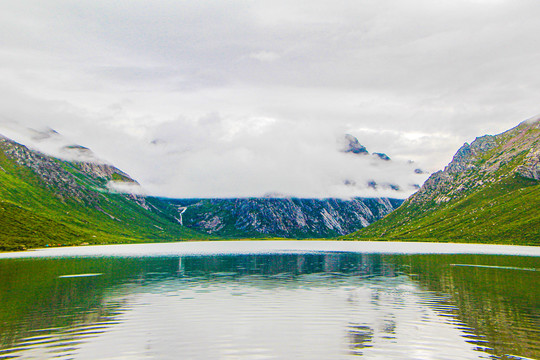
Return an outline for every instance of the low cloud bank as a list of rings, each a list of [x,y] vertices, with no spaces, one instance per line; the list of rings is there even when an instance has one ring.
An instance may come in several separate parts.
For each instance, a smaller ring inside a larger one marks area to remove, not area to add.
[[[88,130],[79,129],[87,138],[93,149],[86,148],[86,143],[81,145],[51,128],[34,129],[12,122],[0,122],[0,132],[32,148],[66,160],[105,163],[104,158],[132,176],[141,183],[148,194],[171,197],[238,197],[287,196],[322,198],[329,197],[378,197],[382,196],[402,198],[409,196],[427,178],[427,174],[418,174],[418,164],[400,158],[400,154],[388,154],[393,160],[387,161],[372,153],[386,151],[383,146],[371,149],[368,155],[343,152],[343,134],[328,126],[308,126],[295,122],[288,122],[270,118],[256,117],[239,119],[226,117],[213,113],[197,119],[182,118],[147,127],[141,137],[110,127],[97,131],[90,122],[81,122]],[[112,182],[109,187],[112,191],[142,194],[142,188],[128,184]],[[112,157],[94,155],[94,145],[100,155],[104,153]]]

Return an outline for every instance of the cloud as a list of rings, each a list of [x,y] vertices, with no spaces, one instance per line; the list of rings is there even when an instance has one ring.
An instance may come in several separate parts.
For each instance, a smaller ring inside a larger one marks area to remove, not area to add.
[[[113,158],[112,163],[138,180],[148,194],[173,197],[233,197],[264,196],[271,193],[283,196],[318,197],[386,196],[406,197],[416,189],[411,185],[423,183],[426,176],[413,173],[415,166],[403,160],[393,160],[389,163],[371,156],[361,157],[341,152],[339,139],[345,134],[335,132],[331,124],[322,123],[317,126],[306,126],[302,123],[258,116],[237,118],[216,113],[209,113],[197,118],[181,116],[166,122],[147,123],[144,131],[140,133],[117,127],[112,123],[90,117],[77,119],[78,128],[75,132],[67,121],[58,122],[60,134],[51,131],[38,133],[52,134],[46,138],[35,138],[36,132],[19,124],[13,125],[6,135],[41,151],[70,160],[98,161]],[[66,151],[66,146],[80,141],[97,155],[81,158],[80,152]],[[143,191],[138,189],[124,188],[122,184],[111,184],[111,189],[124,192]],[[7,121],[0,125],[0,134],[10,127]],[[389,185],[399,185],[400,192],[393,191]],[[377,182],[377,188],[368,187],[368,182]],[[68,118],[66,114],[59,113],[57,119]],[[65,135],[61,134],[65,130],[69,132]],[[36,125],[29,122],[28,126]]]
[[[458,147],[480,135],[499,133],[540,112],[538,106],[539,80],[540,65],[536,34],[540,33],[540,2],[532,0],[516,1],[365,1],[231,1],[161,2],[139,1],[123,7],[111,2],[83,0],[75,2],[30,0],[0,4],[0,122],[15,122],[34,129],[54,128],[73,142],[91,148],[99,158],[109,161],[139,180],[150,193],[173,196],[245,196],[276,192],[305,196],[372,195],[374,190],[359,187],[372,179],[382,184],[403,179],[403,189],[420,178],[409,178],[408,159],[426,171],[435,171],[447,164]],[[392,159],[392,166],[349,157],[336,150],[336,139],[350,132],[371,152],[387,153]],[[54,152],[54,147],[40,143],[44,151]]]
[[[250,58],[258,60],[262,62],[272,62],[278,60],[280,57],[280,55],[274,52],[268,51],[258,51],[260,52],[251,53],[249,56]]]
[[[334,134],[323,127],[305,128],[276,122],[264,124],[264,132],[247,126],[239,128],[225,136],[220,132],[209,131],[203,124],[182,119],[157,128],[156,131],[162,141],[155,145],[160,155],[155,157],[163,161],[159,168],[170,168],[169,177],[177,181],[146,185],[156,191],[162,191],[182,197],[206,197],[264,196],[269,193],[276,193],[288,196],[315,197],[387,196],[402,197],[407,196],[415,190],[412,185],[424,182],[425,175],[414,174],[414,166],[405,161],[393,161],[389,163],[370,156],[364,158],[341,152]],[[233,128],[228,124],[235,123],[235,119],[224,119],[224,129]],[[368,188],[368,181],[374,181],[381,185],[377,189]],[[389,184],[398,184],[402,192],[390,191]],[[243,118],[242,124],[250,123]],[[250,119],[256,124],[259,119]],[[167,166],[168,162],[176,166]]]
[[[114,181],[109,181],[106,185],[107,189],[111,192],[116,193],[122,193],[138,195],[146,196],[148,195],[146,192],[139,184],[130,182]]]

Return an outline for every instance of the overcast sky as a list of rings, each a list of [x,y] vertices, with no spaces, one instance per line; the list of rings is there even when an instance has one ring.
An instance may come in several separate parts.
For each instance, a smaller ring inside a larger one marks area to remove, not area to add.
[[[402,198],[413,191],[406,184],[421,183],[426,175],[411,175],[411,166],[432,172],[444,167],[463,143],[485,134],[499,133],[540,112],[540,0],[460,0],[250,1],[149,1],[67,1],[0,1],[0,133],[15,123],[34,128],[53,127],[71,141],[91,148],[95,153],[136,178],[150,194],[184,197],[259,196],[269,193],[303,196],[369,196],[386,195],[364,186],[367,180],[400,184]],[[353,134],[371,152],[384,152],[392,158],[391,164],[340,152],[340,139],[347,133]]]

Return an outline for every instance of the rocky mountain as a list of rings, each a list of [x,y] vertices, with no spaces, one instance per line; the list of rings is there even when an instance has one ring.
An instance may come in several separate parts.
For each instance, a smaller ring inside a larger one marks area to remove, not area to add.
[[[113,242],[162,241],[185,239],[204,238],[204,236],[181,226],[177,209],[159,200],[132,194],[118,193],[115,189],[138,186],[137,182],[114,166],[97,162],[61,160],[30,149],[5,137],[0,136],[0,250],[21,249],[40,246],[56,246],[60,245],[109,243]],[[65,148],[65,151],[83,151],[85,159],[91,157],[90,150],[82,147]]]
[[[242,238],[253,237],[314,238],[333,237],[350,233],[364,227],[388,214],[401,204],[404,200],[382,198],[370,199],[357,198],[348,200],[338,199],[260,198],[241,198],[237,199],[183,199],[166,200],[177,207],[182,213],[182,221],[184,226],[199,231],[218,236]]]
[[[540,245],[540,118],[523,122],[516,127],[498,135],[488,135],[477,138],[470,144],[465,143],[457,152],[448,166],[443,170],[432,174],[419,191],[405,201],[401,207],[380,221],[346,237],[346,239],[409,240],[498,243],[531,244]]]

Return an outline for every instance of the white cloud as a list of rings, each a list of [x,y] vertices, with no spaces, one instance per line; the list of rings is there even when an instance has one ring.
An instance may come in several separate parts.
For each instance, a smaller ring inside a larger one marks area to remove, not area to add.
[[[280,55],[274,52],[268,51],[258,51],[260,52],[251,53],[249,56],[250,58],[258,60],[262,62],[272,62],[278,60],[280,57]]]
[[[75,143],[90,147],[97,154],[139,180],[150,193],[175,196],[257,195],[275,191],[295,195],[371,195],[371,191],[342,184],[343,177],[361,183],[376,176],[381,183],[403,176],[398,167],[369,167],[366,161],[345,157],[335,149],[336,137],[352,132],[369,151],[387,153],[397,164],[412,160],[424,170],[433,171],[444,167],[461,144],[485,133],[499,133],[540,112],[537,95],[540,91],[540,68],[538,43],[540,3],[535,0],[493,2],[400,0],[362,1],[232,1],[162,2],[138,1],[127,6],[86,0],[69,3],[53,0],[45,2],[28,0],[0,4],[0,122],[13,121],[35,128],[53,127]]]
[[[129,182],[117,181],[109,181],[106,186],[110,192],[117,193],[124,193],[128,194],[141,195],[145,196],[149,194],[138,184]]]

